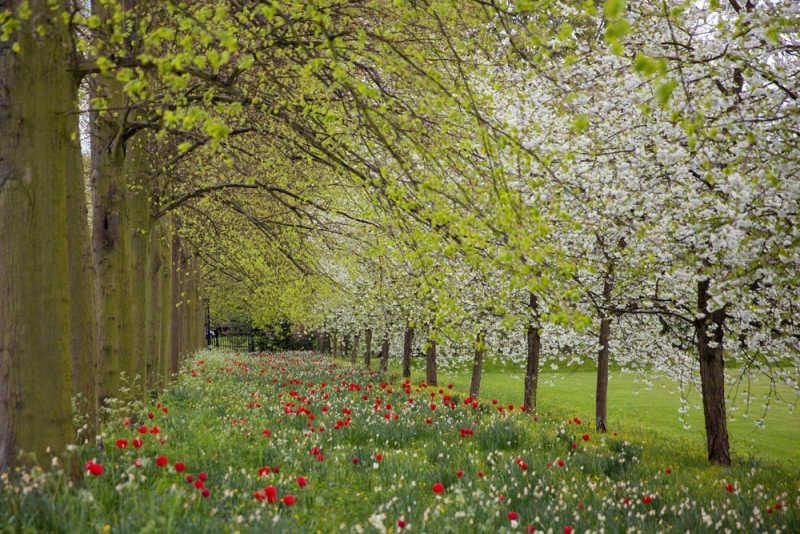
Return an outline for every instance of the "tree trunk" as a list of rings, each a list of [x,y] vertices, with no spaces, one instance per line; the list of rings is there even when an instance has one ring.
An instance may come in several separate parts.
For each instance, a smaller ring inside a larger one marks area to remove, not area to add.
[[[470,396],[474,398],[478,398],[480,387],[482,367],[482,364],[485,352],[484,342],[485,333],[481,332],[479,335],[476,345],[473,363],[470,390]]]
[[[598,354],[598,362],[596,392],[596,408],[595,423],[597,432],[604,433],[607,431],[607,400],[608,378],[609,354],[609,343],[611,328],[611,319],[604,315],[601,320],[599,340],[600,348]]]
[[[85,416],[88,427],[80,437],[90,438],[96,435],[98,410],[98,384],[97,339],[95,303],[95,280],[87,213],[86,178],[80,147],[77,139],[71,140],[67,160],[67,231],[69,266],[70,338],[71,374],[72,395],[76,398],[76,406],[80,415]],[[68,131],[79,132],[78,115],[73,113],[66,116]]]
[[[160,285],[162,278],[160,271],[162,266],[159,233],[156,225],[151,225],[148,231],[147,250],[148,263],[147,268],[147,275],[143,282],[145,286],[145,298],[146,314],[144,318],[145,326],[145,347],[147,386],[150,390],[162,387],[160,368],[159,364],[162,332],[160,322]]]
[[[337,334],[334,332],[332,336],[333,338],[333,357],[337,359],[338,349],[338,343]]]
[[[708,309],[709,296],[708,292],[710,283],[708,279],[698,282],[697,298],[698,302],[698,312],[702,317],[695,320],[695,326],[700,363],[701,385],[707,443],[708,460],[727,467],[731,464],[724,393],[723,326],[725,315],[724,308],[710,313]],[[709,326],[712,322],[714,329],[709,337]]]
[[[51,466],[49,450],[56,454],[71,474],[76,474],[76,466],[63,451],[75,438],[71,413],[71,338],[74,333],[70,325],[70,271],[68,217],[78,211],[68,207],[68,177],[75,153],[75,140],[79,135],[76,121],[68,117],[77,112],[77,82],[69,72],[73,50],[68,28],[60,17],[53,17],[47,1],[28,2],[31,15],[10,38],[20,45],[20,52],[13,51],[9,43],[0,44],[0,218],[0,392],[0,472],[20,465],[28,467],[38,464],[48,470]],[[13,12],[22,1],[4,2]],[[30,455],[17,456],[21,450]]]
[[[177,216],[172,215],[173,223],[171,255],[171,267],[172,271],[171,290],[171,300],[170,304],[171,314],[171,328],[170,337],[171,341],[170,360],[170,375],[178,373],[180,365],[182,335],[183,311],[181,304],[181,293],[182,279],[185,277],[181,271],[181,241],[178,232],[180,228],[180,220]]]
[[[536,296],[530,293],[530,307],[532,311],[533,317],[532,323],[528,326],[526,337],[527,345],[527,362],[526,369],[524,398],[523,405],[527,408],[535,411],[537,407],[537,401],[539,370],[539,364],[541,348],[541,337],[539,326],[539,320],[538,301]]]
[[[606,312],[600,311],[601,323],[600,325],[598,362],[596,392],[596,410],[595,423],[597,432],[604,433],[607,431],[607,401],[608,379],[609,355],[609,345],[611,333],[611,319]],[[612,275],[613,277],[613,264],[610,264],[604,283],[603,294],[604,305],[608,306],[611,301],[613,286]]]
[[[371,360],[371,351],[372,333],[372,329],[368,328],[365,333],[365,347],[364,364],[366,369],[370,370]]]
[[[389,355],[389,338],[387,334],[383,341],[381,350],[380,371],[381,373],[385,373],[388,371]]]
[[[158,224],[158,235],[161,258],[158,305],[160,334],[159,361],[159,383],[164,388],[171,381],[172,325],[173,314],[172,305],[173,277],[172,260],[172,216],[166,216],[159,219]]]
[[[411,362],[412,346],[414,334],[414,329],[411,325],[407,326],[404,338],[404,343],[402,361],[402,374],[404,378],[409,378],[411,375]]]
[[[357,361],[357,351],[360,337],[359,334],[355,334],[354,337],[354,341],[352,349],[351,358],[351,363],[352,365],[356,365]]]
[[[146,340],[148,336],[147,328],[150,311],[148,306],[146,285],[149,281],[150,261],[148,254],[149,248],[150,214],[150,194],[146,145],[147,137],[145,132],[140,132],[126,143],[124,160],[123,185],[126,189],[126,244],[128,248],[126,253],[129,263],[125,282],[128,326],[123,330],[120,349],[126,358],[131,358],[130,367],[133,374],[131,382],[137,377],[133,394],[139,399],[145,402],[150,378],[147,373],[147,365]]]
[[[438,386],[437,380],[436,357],[436,342],[432,339],[428,339],[427,345],[428,345],[426,352],[426,383],[430,386]]]

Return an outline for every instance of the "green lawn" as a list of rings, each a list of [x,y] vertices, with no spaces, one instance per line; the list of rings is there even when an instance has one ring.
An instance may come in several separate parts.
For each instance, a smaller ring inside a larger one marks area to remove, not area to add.
[[[652,430],[658,439],[682,440],[704,451],[705,436],[701,398],[693,391],[687,398],[690,408],[684,419],[690,428],[684,429],[684,420],[678,410],[681,406],[677,384],[668,380],[655,380],[649,388],[635,375],[612,369],[608,395],[608,418],[610,430]],[[786,402],[772,402],[764,422],[765,429],[760,429],[753,423],[764,414],[762,397],[769,392],[769,384],[766,380],[750,383],[750,393],[760,400],[751,404],[749,417],[742,417],[746,407],[739,397],[736,403],[737,409],[729,420],[729,432],[733,455],[751,455],[800,466],[800,414],[790,410],[788,404],[798,400],[789,387],[778,388]],[[593,424],[596,380],[596,371],[587,364],[574,371],[545,372],[541,374],[539,393],[539,413],[565,411]],[[484,364],[480,397],[484,399],[496,399],[504,404],[522,404],[524,369],[504,367],[489,359]],[[469,368],[465,368],[456,373],[439,372],[439,384],[452,383],[461,390],[468,391],[471,377]],[[414,358],[412,368],[424,378],[424,358]],[[399,372],[400,360],[392,360],[390,369]]]

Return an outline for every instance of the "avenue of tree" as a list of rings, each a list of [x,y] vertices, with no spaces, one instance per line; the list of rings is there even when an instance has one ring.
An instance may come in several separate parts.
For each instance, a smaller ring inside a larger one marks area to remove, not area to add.
[[[260,328],[288,321],[316,332],[319,350],[385,370],[391,353],[402,357],[403,375],[410,376],[412,355],[425,353],[427,382],[436,385],[437,369],[465,363],[472,366],[471,396],[479,398],[482,361],[488,353],[526,368],[521,401],[535,411],[539,370],[590,357],[597,361],[596,429],[605,432],[609,365],[673,379],[702,393],[709,461],[729,465],[726,388],[757,375],[800,391],[800,108],[800,10],[793,2],[504,0],[321,0],[311,1],[0,0],[0,469],[40,462],[75,440],[71,399],[90,422],[80,438],[91,437],[106,400],[130,394],[140,398],[167,385],[185,357],[203,346],[206,301],[214,316],[237,310]]]

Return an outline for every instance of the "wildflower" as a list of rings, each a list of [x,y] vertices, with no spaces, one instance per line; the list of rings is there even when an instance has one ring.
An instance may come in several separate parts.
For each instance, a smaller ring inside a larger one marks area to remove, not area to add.
[[[442,493],[444,491],[444,487],[442,483],[435,483],[432,487],[433,491],[438,494]]]
[[[432,424],[433,420],[430,418],[426,418],[425,421],[428,424]]]
[[[160,467],[165,467],[168,463],[168,458],[162,455],[156,458],[156,465]]]
[[[482,478],[484,476],[484,472],[482,471],[480,471],[477,473],[479,478]]]
[[[564,461],[562,459],[558,459],[557,463],[559,467],[563,467],[564,465]]]
[[[642,501],[644,504],[648,504],[651,502],[651,498],[649,495],[645,495],[642,499]]]
[[[133,465],[138,468],[142,467],[143,463],[142,459],[141,458],[137,458],[133,460]]]
[[[587,433],[582,436],[582,439],[585,441],[589,441],[590,437],[591,436]]]
[[[287,506],[291,506],[295,504],[295,498],[291,495],[286,495],[282,500],[283,503]]]
[[[670,468],[666,468],[665,471],[666,474],[671,474],[672,470]]]
[[[147,434],[148,432],[148,427],[146,426],[141,426],[137,431],[141,434]]]
[[[203,489],[201,493],[202,497],[207,498],[210,496],[210,490],[206,489]]]
[[[132,440],[132,445],[133,443],[134,448],[140,448],[143,444],[143,440],[139,439],[140,438],[136,438]]]
[[[128,441],[125,439],[118,439],[116,442],[116,446],[121,449],[127,448],[128,444]]]
[[[458,470],[456,474],[457,476],[457,477],[461,478],[463,476],[463,472],[464,471]]]
[[[202,481],[205,481],[207,478],[207,476],[205,472],[201,472],[198,474],[198,478]]]
[[[406,521],[402,519],[398,519],[397,524],[397,525],[399,529],[403,529],[406,525]]]
[[[268,467],[262,467],[258,469],[258,476],[262,476],[267,475],[270,473],[270,468]]]
[[[307,480],[302,476],[298,476],[297,481],[299,487],[306,487],[307,485]]]
[[[190,474],[186,476],[186,482],[188,483],[192,483],[194,481],[194,477]]]
[[[203,480],[196,480],[194,483],[196,489],[202,489],[204,488],[204,484]]]
[[[273,503],[277,502],[277,492],[275,487],[273,486],[269,486],[264,489],[264,493],[267,499],[268,503],[272,504]]]
[[[153,419],[154,418],[154,414],[153,412],[149,412],[147,416],[148,416],[149,419]]]
[[[375,455],[375,458],[378,462],[382,461],[382,454],[379,453]]]
[[[183,462],[176,462],[174,465],[175,470],[178,472],[183,472],[185,469],[185,463]]]
[[[730,492],[730,493],[734,492],[734,486],[730,483],[725,486],[726,491]]]
[[[518,516],[517,517],[517,513],[514,511],[510,511],[508,514],[508,516],[509,520],[514,521],[516,521]]]
[[[573,530],[571,526],[565,526],[563,530],[564,534],[572,534]]]

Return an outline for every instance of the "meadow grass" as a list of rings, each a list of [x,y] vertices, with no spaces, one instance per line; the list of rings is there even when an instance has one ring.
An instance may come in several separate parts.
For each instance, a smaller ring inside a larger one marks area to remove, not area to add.
[[[0,476],[0,532],[190,532],[505,533],[518,532],[561,533],[569,526],[575,532],[800,532],[800,479],[797,467],[765,457],[741,456],[730,469],[707,464],[702,447],[688,439],[673,439],[656,429],[620,420],[619,428],[603,436],[590,429],[591,413],[555,402],[543,390],[542,408],[536,415],[519,410],[518,392],[500,371],[488,369],[481,402],[469,403],[460,373],[449,390],[446,373],[437,388],[421,386],[418,373],[407,385],[392,368],[387,375],[366,372],[338,361],[307,354],[235,355],[203,350],[186,365],[177,382],[144,407],[119,407],[108,419],[99,438],[76,448],[80,463],[88,466],[84,479],[71,483],[60,473],[14,471]]]

